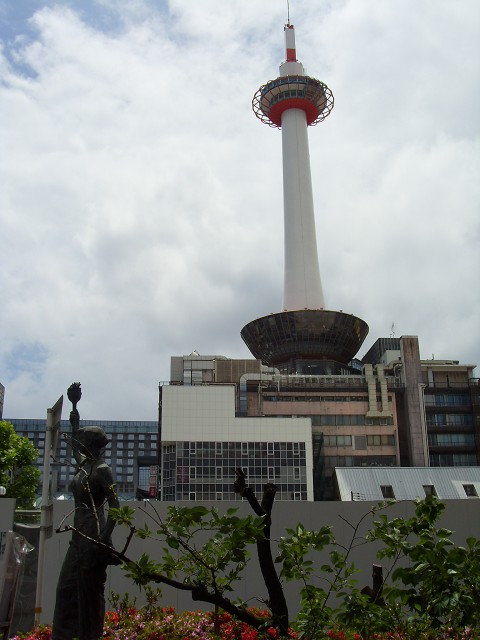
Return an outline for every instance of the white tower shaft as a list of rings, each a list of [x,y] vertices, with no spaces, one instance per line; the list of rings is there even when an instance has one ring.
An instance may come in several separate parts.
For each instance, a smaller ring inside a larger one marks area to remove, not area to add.
[[[283,189],[284,195],[284,237],[285,249],[284,294],[283,308],[287,310],[312,309],[324,309],[324,301],[320,276],[317,247],[307,128],[306,115],[302,109],[289,109],[282,114]]]
[[[281,118],[283,169],[285,261],[283,310],[321,309],[325,306],[320,276],[316,236],[313,197],[307,127],[306,111],[296,108],[290,108],[283,111]],[[304,76],[303,65],[296,60],[294,28],[286,26],[285,33],[287,60],[280,67],[280,76]]]

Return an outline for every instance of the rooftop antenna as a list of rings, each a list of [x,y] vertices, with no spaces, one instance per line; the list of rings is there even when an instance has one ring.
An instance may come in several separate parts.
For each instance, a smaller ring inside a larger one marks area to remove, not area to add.
[[[395,337],[395,325],[393,321],[391,327],[391,332],[390,337],[393,338]]]
[[[287,0],[287,25],[290,26],[290,13],[289,0]]]

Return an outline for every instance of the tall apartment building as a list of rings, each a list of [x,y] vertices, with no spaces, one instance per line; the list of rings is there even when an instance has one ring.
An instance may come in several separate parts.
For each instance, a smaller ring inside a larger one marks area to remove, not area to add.
[[[407,414],[404,418],[405,428],[401,432],[404,442],[402,464],[408,466],[417,465],[419,453],[409,456],[410,451],[408,438],[411,433],[416,437],[421,428],[426,434],[422,438],[427,466],[438,467],[480,465],[480,390],[479,379],[475,377],[475,364],[463,364],[455,360],[423,360],[416,356],[406,365],[402,339],[397,338],[379,339],[363,358],[363,362],[381,362],[387,372],[396,373],[404,377],[410,375],[409,386],[419,384],[418,411],[414,405],[406,409]],[[414,340],[413,351],[416,355],[418,349],[418,341]],[[409,426],[416,422],[420,429]],[[415,404],[410,395],[410,405]]]
[[[120,498],[127,499],[153,497],[157,491],[149,488],[156,486],[158,434],[158,425],[156,421],[128,421],[80,420],[80,426],[97,425],[104,429],[109,439],[105,457],[106,462],[111,466]],[[72,462],[73,458],[70,443],[59,436],[52,466],[53,492],[55,496],[70,496],[69,486],[75,472]],[[29,438],[39,452],[37,463],[41,471],[43,466],[46,424],[45,419],[9,419],[18,434]],[[71,426],[68,420],[61,420],[60,433],[68,436],[71,432]]]

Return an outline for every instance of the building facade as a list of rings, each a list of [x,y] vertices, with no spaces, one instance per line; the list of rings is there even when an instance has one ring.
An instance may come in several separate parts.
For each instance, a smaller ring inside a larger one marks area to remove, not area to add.
[[[238,417],[236,410],[236,386],[232,384],[198,384],[192,385],[160,385],[161,420],[160,425],[161,442],[159,498],[168,501],[188,500],[192,501],[241,499],[234,492],[235,469],[240,468],[245,475],[248,484],[260,495],[265,484],[272,483],[277,485],[277,500],[313,500],[312,445],[310,420],[303,418]]]
[[[415,466],[449,467],[480,465],[480,421],[479,406],[480,388],[479,379],[475,377],[475,365],[463,364],[455,360],[420,360],[417,338],[409,338],[409,349],[404,349],[404,339],[397,338],[379,339],[363,358],[363,362],[370,362],[376,360],[382,363],[386,371],[396,374],[405,381],[405,386],[411,393],[405,394],[402,419],[405,427],[401,429],[402,443],[402,465]],[[425,451],[422,455],[419,445],[412,444],[408,439],[418,440]],[[418,384],[418,398],[413,392]],[[419,355],[411,358],[412,353]],[[423,429],[424,435],[418,435]]]
[[[93,421],[80,420],[80,426],[97,425],[104,429],[110,441],[105,452],[105,461],[111,466],[119,495],[123,499],[154,497],[156,493],[157,476],[158,426],[157,421]],[[55,497],[70,497],[69,486],[75,472],[71,447],[68,441],[68,436],[71,432],[71,426],[68,420],[61,420],[60,433],[67,435],[67,439],[58,437],[56,452],[53,458],[52,471],[53,493]],[[44,459],[46,420],[38,419],[10,419],[18,435],[27,436],[38,450],[37,464],[42,471]],[[149,488],[155,487],[154,491]],[[39,486],[41,487],[42,477]]]
[[[218,499],[232,493],[233,471],[226,483],[225,471],[220,472],[214,462],[225,452],[225,469],[250,467],[265,470],[256,474],[249,468],[248,474],[257,493],[266,481],[277,482],[292,472],[286,469],[284,477],[269,461],[281,450],[287,451],[287,442],[280,433],[297,434],[291,442],[310,453],[300,465],[284,461],[283,466],[293,468],[292,477],[312,477],[312,493],[288,482],[280,488],[281,499],[335,500],[333,477],[335,468],[466,467],[480,464],[479,437],[479,380],[474,378],[474,365],[462,365],[455,361],[421,361],[417,336],[378,339],[363,358],[361,365],[351,363],[342,375],[321,375],[285,374],[256,360],[234,360],[219,356],[203,356],[196,353],[172,359],[170,384],[160,385],[160,474],[163,499]],[[222,429],[218,429],[216,390],[230,388],[228,395],[228,413],[221,418]],[[189,402],[191,419],[185,420],[183,402]],[[256,438],[249,441],[251,424]],[[308,422],[308,434],[304,430],[304,421]],[[201,466],[201,480],[195,476]],[[190,482],[192,466],[195,482]]]

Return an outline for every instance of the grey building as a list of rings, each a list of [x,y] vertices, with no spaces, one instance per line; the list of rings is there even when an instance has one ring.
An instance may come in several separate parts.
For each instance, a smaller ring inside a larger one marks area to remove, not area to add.
[[[157,480],[157,451],[158,423],[154,421],[125,421],[81,420],[79,426],[96,425],[104,429],[110,441],[106,451],[105,459],[112,469],[120,497],[126,499],[154,497]],[[74,473],[71,448],[67,440],[59,437],[52,470],[55,496],[69,496],[69,485]],[[37,463],[41,470],[43,465],[46,421],[41,419],[10,419],[18,435],[26,436],[37,448],[39,452]],[[68,420],[61,420],[60,432],[67,435],[71,433],[71,426]]]

